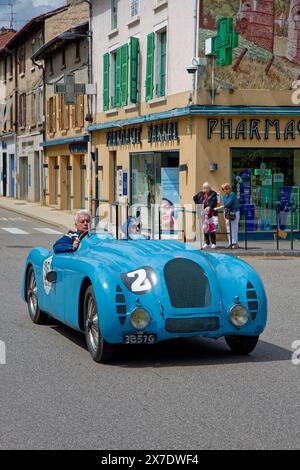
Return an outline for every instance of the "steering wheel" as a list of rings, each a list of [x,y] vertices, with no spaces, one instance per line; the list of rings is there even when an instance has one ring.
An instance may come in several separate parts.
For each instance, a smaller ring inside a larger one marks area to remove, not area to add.
[[[80,235],[79,239],[80,243],[85,237],[89,235],[89,232],[87,231],[85,232],[84,232]]]

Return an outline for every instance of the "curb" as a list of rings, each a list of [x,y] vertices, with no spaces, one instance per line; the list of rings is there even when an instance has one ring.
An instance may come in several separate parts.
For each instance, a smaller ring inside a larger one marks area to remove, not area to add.
[[[38,216],[34,214],[29,214],[25,212],[20,209],[8,207],[0,203],[0,208],[6,210],[10,211],[23,216],[37,220],[43,223],[47,223],[47,224],[57,228],[63,232],[70,229],[69,228],[69,227],[65,225],[59,224],[61,223],[49,221],[49,219],[45,217]]]
[[[262,250],[256,251],[258,250],[253,250],[235,251],[233,254],[230,250],[226,251],[220,250],[221,251],[217,251],[217,253],[224,254],[235,257],[261,257],[266,258],[270,257],[279,258],[285,257],[283,258],[291,258],[300,257],[300,251],[292,251]]]

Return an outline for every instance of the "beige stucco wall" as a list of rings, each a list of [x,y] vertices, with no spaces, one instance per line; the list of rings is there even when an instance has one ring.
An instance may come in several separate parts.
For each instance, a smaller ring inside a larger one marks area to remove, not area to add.
[[[46,20],[45,25],[45,44],[51,39],[55,37],[59,34],[87,20],[89,15],[89,6],[87,2],[82,2],[74,5],[69,5],[67,10],[65,10]]]

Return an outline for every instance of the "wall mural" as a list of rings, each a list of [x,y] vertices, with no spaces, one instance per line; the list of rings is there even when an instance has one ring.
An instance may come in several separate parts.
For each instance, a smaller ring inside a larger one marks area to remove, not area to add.
[[[300,0],[203,0],[200,15],[200,41],[201,53],[204,54],[204,45],[206,39],[216,34],[217,20],[223,17],[232,17],[234,21],[234,29],[240,33],[239,47],[233,51],[233,65],[225,67],[217,67],[216,75],[217,85],[223,88],[232,86],[244,89],[276,89],[284,90],[289,89],[294,81],[300,79]]]

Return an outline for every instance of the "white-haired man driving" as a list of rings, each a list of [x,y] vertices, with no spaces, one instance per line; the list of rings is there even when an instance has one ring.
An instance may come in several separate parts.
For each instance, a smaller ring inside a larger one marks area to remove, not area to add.
[[[55,254],[69,253],[73,253],[79,249],[80,243],[81,238],[88,232],[88,227],[91,220],[91,216],[89,212],[84,210],[81,210],[76,213],[75,218],[75,225],[76,231],[70,231],[56,242],[53,247],[53,250]]]

